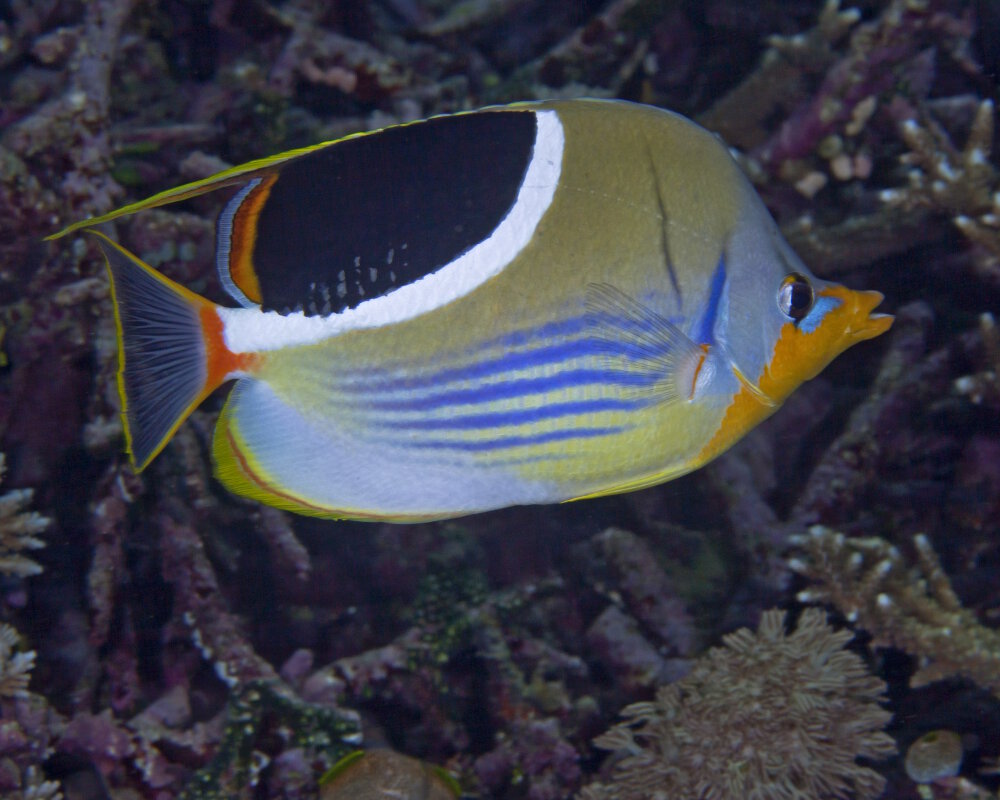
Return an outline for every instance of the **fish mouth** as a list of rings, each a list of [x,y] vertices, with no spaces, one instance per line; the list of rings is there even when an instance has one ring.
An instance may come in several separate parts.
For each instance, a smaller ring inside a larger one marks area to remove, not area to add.
[[[880,292],[872,290],[864,291],[851,290],[841,286],[836,286],[821,292],[844,302],[846,317],[843,338],[851,344],[874,338],[888,331],[894,321],[894,315],[872,312],[884,299],[884,295]]]

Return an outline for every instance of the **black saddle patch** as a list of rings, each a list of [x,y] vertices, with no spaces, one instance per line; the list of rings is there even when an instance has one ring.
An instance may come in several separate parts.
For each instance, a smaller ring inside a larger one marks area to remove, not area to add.
[[[442,117],[341,141],[293,160],[281,167],[257,218],[250,258],[259,283],[262,309],[283,312],[303,310],[308,314],[327,314],[351,308],[432,273],[488,237],[512,208],[532,157],[537,125],[534,111],[526,109],[476,113]]]

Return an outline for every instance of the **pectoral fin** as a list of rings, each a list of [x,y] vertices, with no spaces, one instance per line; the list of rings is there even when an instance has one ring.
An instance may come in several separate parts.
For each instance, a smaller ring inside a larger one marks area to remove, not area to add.
[[[625,372],[634,378],[631,394],[643,396],[660,403],[675,403],[692,397],[700,368],[707,354],[707,346],[699,345],[667,319],[623,292],[608,284],[593,284],[588,287],[586,301],[588,323],[607,369],[616,373]]]

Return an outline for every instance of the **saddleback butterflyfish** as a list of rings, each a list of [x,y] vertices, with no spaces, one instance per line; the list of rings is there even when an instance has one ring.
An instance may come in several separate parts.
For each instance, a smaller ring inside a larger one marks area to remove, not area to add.
[[[214,429],[215,474],[231,491],[280,508],[320,517],[404,521],[445,518],[518,504],[549,503],[643,488],[692,471],[730,447],[847,347],[887,331],[893,318],[871,313],[883,296],[816,279],[790,248],[720,139],[675,113],[621,101],[572,100],[497,107],[394,126],[261,159],[72,226],[57,235],[226,186],[239,187],[217,223],[220,280],[239,307],[218,306],[170,280],[106,237],[101,237],[111,278],[120,353],[119,385],[129,455],[140,470],[158,454],[187,415],[223,382],[236,381]]]

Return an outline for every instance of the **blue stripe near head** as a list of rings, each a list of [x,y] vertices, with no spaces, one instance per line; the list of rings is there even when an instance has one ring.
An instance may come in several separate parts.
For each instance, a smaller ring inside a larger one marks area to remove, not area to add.
[[[809,334],[813,332],[818,328],[826,314],[841,305],[842,301],[834,297],[820,295],[817,298],[811,310],[798,324],[799,329],[804,333]]]
[[[715,344],[714,332],[724,287],[726,281],[725,254],[723,253],[720,258],[711,280],[710,293],[705,311],[693,334],[694,341],[700,344],[707,345]]]

